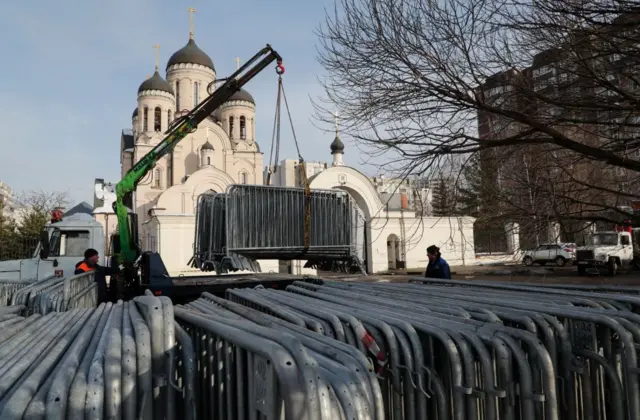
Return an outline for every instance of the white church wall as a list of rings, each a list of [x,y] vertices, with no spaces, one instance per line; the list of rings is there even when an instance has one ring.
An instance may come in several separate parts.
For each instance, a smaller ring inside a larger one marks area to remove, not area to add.
[[[473,218],[464,217],[460,218],[426,217],[421,219],[414,219],[422,224],[423,228],[416,228],[414,232],[408,232],[407,258],[409,263],[408,268],[423,268],[429,263],[426,254],[426,248],[432,245],[439,247],[443,258],[452,266],[461,265],[475,265],[474,239],[473,234]]]

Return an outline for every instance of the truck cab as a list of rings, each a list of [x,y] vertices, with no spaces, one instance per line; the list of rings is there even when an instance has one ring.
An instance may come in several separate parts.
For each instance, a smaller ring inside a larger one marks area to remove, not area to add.
[[[40,241],[32,257],[27,259],[4,261],[0,262],[0,280],[27,281],[39,280],[53,275],[62,276],[73,275],[77,263],[84,259],[84,253],[86,249],[91,248],[95,249],[102,254],[105,248],[104,231],[103,226],[88,214],[75,214],[66,218],[49,222],[41,232]]]
[[[576,257],[579,275],[584,275],[588,270],[597,271],[601,268],[607,268],[609,275],[616,275],[619,268],[630,268],[634,260],[634,251],[633,230],[629,229],[622,230],[599,232],[593,234],[591,245],[579,247],[576,253]]]

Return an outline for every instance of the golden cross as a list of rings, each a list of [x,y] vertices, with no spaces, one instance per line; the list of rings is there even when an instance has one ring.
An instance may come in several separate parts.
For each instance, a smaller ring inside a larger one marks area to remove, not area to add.
[[[196,13],[196,9],[192,7],[190,7],[186,10],[189,12],[190,16],[190,39],[193,39],[194,37],[194,14]]]
[[[155,70],[158,71],[159,67],[159,53],[160,45],[158,44],[156,44],[152,47],[156,50],[155,57]]]
[[[237,56],[235,60],[236,62],[236,69],[237,71],[240,67],[240,58],[238,57]]]
[[[339,119],[338,121],[339,115],[337,111],[336,110],[333,114],[334,118],[335,126],[336,137],[338,135],[339,125]]]

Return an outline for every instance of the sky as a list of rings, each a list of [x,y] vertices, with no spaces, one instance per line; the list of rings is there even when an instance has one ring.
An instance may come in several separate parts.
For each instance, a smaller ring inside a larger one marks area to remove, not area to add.
[[[67,191],[73,204],[82,201],[92,202],[94,178],[101,178],[114,183],[120,179],[120,135],[123,128],[131,128],[131,116],[136,105],[137,87],[154,72],[155,58],[154,44],[160,44],[160,66],[162,76],[169,56],[185,45],[189,35],[189,7],[195,7],[195,42],[213,59],[219,78],[235,71],[236,56],[246,61],[269,42],[283,57],[286,70],[284,84],[302,154],[306,160],[331,161],[329,146],[334,136],[317,128],[312,121],[313,108],[310,99],[322,94],[318,79],[323,71],[316,59],[318,42],[314,32],[323,21],[325,7],[333,8],[332,0],[301,1],[297,0],[246,0],[242,3],[205,0],[111,0],[103,2],[22,0],[5,4],[0,15],[0,50],[3,76],[0,80],[0,125],[2,129],[0,159],[0,179],[19,193],[32,190]],[[268,163],[278,76],[268,68],[245,87],[256,99],[256,136]],[[289,125],[283,120],[280,158],[297,158]],[[355,149],[350,159],[348,139],[342,138],[346,145],[345,163],[359,167]]]

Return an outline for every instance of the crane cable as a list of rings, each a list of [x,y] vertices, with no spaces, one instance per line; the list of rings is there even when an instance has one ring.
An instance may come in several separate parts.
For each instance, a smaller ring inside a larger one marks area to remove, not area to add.
[[[304,234],[304,251],[303,253],[307,251],[310,245],[310,223],[311,201],[311,191],[309,182],[306,171],[306,165],[301,153],[294,126],[290,110],[283,85],[282,76],[283,71],[277,71],[278,75],[278,90],[276,102],[276,109],[274,119],[274,123],[268,173],[266,185],[271,185],[271,175],[276,172],[280,149],[281,119],[281,104],[283,99],[291,130],[299,161],[299,168],[301,177],[305,190],[305,210],[304,221],[305,225]]]

